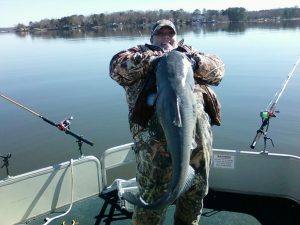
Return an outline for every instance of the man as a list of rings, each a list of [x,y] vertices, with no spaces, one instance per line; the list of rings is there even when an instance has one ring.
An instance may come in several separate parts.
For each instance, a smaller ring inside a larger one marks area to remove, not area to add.
[[[196,148],[192,150],[190,163],[195,170],[196,174],[191,188],[176,201],[176,209],[174,217],[174,225],[194,225],[199,223],[201,213],[203,206],[203,199],[208,191],[208,182],[209,168],[211,163],[212,145],[212,139],[211,124],[215,124],[220,125],[219,114],[219,105],[215,95],[207,85],[218,85],[222,79],[224,74],[224,64],[218,57],[198,52],[191,47],[186,46],[181,42],[177,43],[177,33],[174,24],[169,20],[159,20],[152,28],[150,40],[151,44],[140,45],[118,53],[112,59],[110,65],[110,77],[125,88],[129,112],[129,122],[135,145],[135,151],[137,166],[137,180],[141,197],[148,203],[155,202],[168,188],[168,184],[172,175],[172,163],[170,159],[170,155],[167,151],[165,137],[155,115],[155,111],[149,107],[150,113],[144,110],[137,110],[141,104],[141,95],[149,74],[152,70],[153,62],[166,52],[176,49],[183,52],[194,62],[195,94],[197,105],[197,122],[195,134]],[[150,210],[136,207],[133,216],[133,225],[158,225],[163,224],[166,209]],[[137,120],[137,116],[142,117]]]

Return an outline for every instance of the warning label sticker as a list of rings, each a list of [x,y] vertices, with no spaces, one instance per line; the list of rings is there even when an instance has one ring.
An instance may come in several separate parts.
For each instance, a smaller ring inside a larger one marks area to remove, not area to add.
[[[216,153],[218,154],[214,154],[213,160],[213,164],[214,168],[221,168],[234,169],[234,167],[235,157],[231,155]]]

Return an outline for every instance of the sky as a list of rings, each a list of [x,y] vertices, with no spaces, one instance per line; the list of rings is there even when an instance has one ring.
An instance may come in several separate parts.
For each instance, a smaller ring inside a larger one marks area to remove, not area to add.
[[[93,14],[106,13],[130,10],[140,10],[144,11],[149,10],[157,10],[161,9],[166,10],[175,10],[182,9],[186,11],[192,12],[196,9],[202,10],[204,9],[215,9],[217,10],[226,9],[230,7],[245,7],[248,11],[257,10],[300,6],[300,0],[171,0],[167,1],[157,0],[153,0],[149,1],[145,0],[0,0],[0,27],[11,27],[21,23],[27,25],[30,21],[35,22],[46,18],[50,19],[55,18],[55,19],[76,14],[87,16]]]

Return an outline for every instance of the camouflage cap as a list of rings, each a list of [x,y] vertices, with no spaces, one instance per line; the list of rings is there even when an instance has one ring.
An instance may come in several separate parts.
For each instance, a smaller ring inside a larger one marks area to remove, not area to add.
[[[162,20],[160,20],[155,23],[152,28],[151,32],[151,36],[155,34],[163,27],[168,27],[172,29],[175,33],[176,34],[177,34],[175,26],[172,21],[164,19]]]

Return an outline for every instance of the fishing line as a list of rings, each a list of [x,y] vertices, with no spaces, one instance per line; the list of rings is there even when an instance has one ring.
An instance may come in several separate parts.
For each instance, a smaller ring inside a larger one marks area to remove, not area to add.
[[[279,90],[278,90],[269,104],[267,108],[267,110],[272,111],[275,106],[279,100],[279,99],[284,91],[288,83],[297,67],[300,61],[300,56],[299,56],[295,64],[294,65],[294,66],[288,75],[286,79],[282,85],[282,88]]]
[[[257,143],[261,136],[262,134],[264,137],[264,148],[263,152],[266,153],[265,148],[266,150],[266,140],[270,140],[273,146],[274,146],[273,142],[271,138],[267,137],[267,133],[269,126],[270,119],[273,117],[276,117],[276,113],[278,113],[278,111],[276,111],[276,107],[279,100],[287,86],[288,83],[295,71],[300,61],[300,56],[299,56],[296,62],[291,70],[288,75],[286,79],[283,83],[281,89],[278,90],[275,94],[273,98],[267,107],[266,110],[260,113],[260,116],[262,120],[262,123],[260,127],[257,131],[257,133],[253,140],[251,146],[250,144],[250,148],[254,149]]]
[[[79,146],[79,150],[82,156],[82,154],[81,147],[83,142],[91,146],[92,146],[95,144],[90,141],[75,133],[71,131],[70,130],[70,126],[71,122],[70,122],[73,118],[72,116],[66,119],[65,119],[58,123],[56,123],[43,116],[36,112],[23,105],[16,101],[2,94],[0,94],[1,97],[10,102],[27,111],[36,116],[37,116],[42,119],[49,124],[70,135],[76,138]]]

